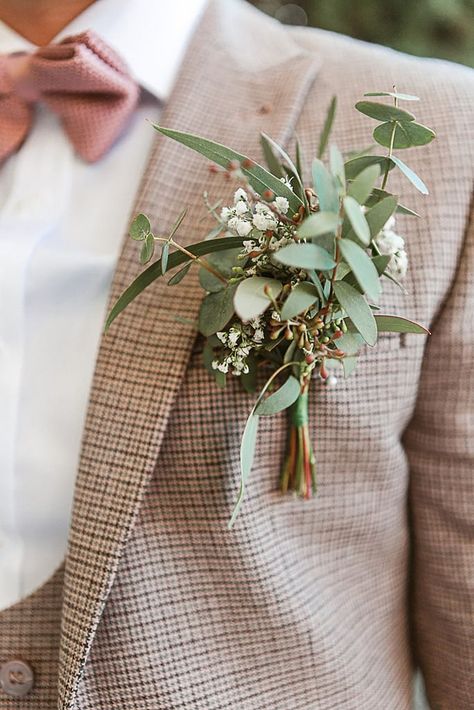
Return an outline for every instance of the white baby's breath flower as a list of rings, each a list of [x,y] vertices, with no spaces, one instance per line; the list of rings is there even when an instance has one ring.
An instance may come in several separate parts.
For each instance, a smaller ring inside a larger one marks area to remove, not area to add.
[[[234,347],[237,343],[241,335],[240,331],[234,328],[231,328],[229,332],[228,339],[229,348],[230,347]]]
[[[223,222],[227,223],[230,218],[231,218],[232,214],[232,210],[227,207],[223,207],[221,210],[220,217]]]
[[[247,195],[244,189],[243,188],[239,188],[235,191],[234,196],[234,205],[237,205],[238,202],[244,200],[242,201],[247,201],[248,199]]]
[[[266,231],[267,229],[267,219],[264,213],[258,212],[253,216],[253,223],[256,228],[262,231]]]
[[[255,205],[255,212],[259,214],[264,213],[268,212],[268,208],[266,204],[261,202],[257,202]]]
[[[282,183],[286,185],[289,189],[293,191],[293,186],[292,188],[291,180],[287,177],[281,177],[280,180]]]
[[[230,228],[228,229],[236,230],[238,221],[239,221],[239,218],[235,216],[233,216],[228,220],[227,225]]]
[[[249,253],[253,251],[257,243],[253,240],[247,240],[243,242],[243,249],[245,253]]]
[[[261,343],[264,339],[264,331],[260,328],[259,328],[255,330],[253,337],[254,342],[259,343]]]
[[[405,242],[403,238],[391,230],[383,230],[376,238],[376,244],[381,254],[387,255],[391,255],[404,248]]]
[[[285,215],[288,211],[289,207],[289,203],[288,200],[284,197],[278,196],[275,200],[275,205],[278,212]]]
[[[236,215],[241,216],[249,211],[249,208],[247,203],[243,200],[239,200],[236,205],[235,207],[235,211]]]
[[[227,333],[223,331],[221,331],[216,333],[216,337],[224,344],[226,344],[227,338]]]
[[[388,270],[394,277],[402,279],[406,276],[407,271],[408,267],[408,256],[406,250],[401,250],[392,256],[391,260],[388,265]]]
[[[239,236],[244,237],[248,235],[252,229],[252,224],[249,222],[245,220],[241,219],[237,219],[236,223],[235,228]]]

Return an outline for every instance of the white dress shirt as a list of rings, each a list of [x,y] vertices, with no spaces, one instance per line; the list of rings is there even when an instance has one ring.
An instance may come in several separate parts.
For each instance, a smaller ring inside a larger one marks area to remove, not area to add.
[[[129,128],[106,157],[91,166],[76,156],[56,117],[39,105],[33,129],[19,151],[0,166],[0,609],[5,608],[32,592],[49,578],[64,558],[84,421],[110,284],[135,197],[155,133],[146,119],[157,120],[162,103],[167,100],[188,41],[206,0],[163,2],[156,0],[98,0],[61,32],[57,39],[91,28],[122,56],[134,77],[146,92]],[[0,53],[35,49],[0,21]]]

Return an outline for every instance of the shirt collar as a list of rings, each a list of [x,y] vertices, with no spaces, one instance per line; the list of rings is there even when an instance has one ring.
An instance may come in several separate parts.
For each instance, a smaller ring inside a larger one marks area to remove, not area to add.
[[[191,35],[208,0],[173,0],[169,1],[153,0],[97,0],[61,31],[53,41],[57,41],[69,35],[77,34],[87,30],[92,30],[97,34],[117,52],[127,64],[134,79],[144,88],[163,101],[169,97],[174,81]],[[0,52],[30,51],[35,48],[31,43],[0,21]]]

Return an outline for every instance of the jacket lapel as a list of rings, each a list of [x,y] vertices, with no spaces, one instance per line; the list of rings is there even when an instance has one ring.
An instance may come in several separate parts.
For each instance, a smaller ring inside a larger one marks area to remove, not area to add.
[[[188,276],[178,287],[168,287],[164,279],[153,284],[119,318],[102,340],[91,392],[77,483],[66,566],[59,679],[59,708],[73,708],[75,694],[118,564],[122,549],[135,520],[146,487],[154,468],[170,410],[179,388],[195,337],[194,327],[179,325],[174,316],[195,320],[202,293],[194,277]],[[208,136],[252,156],[259,156],[258,142],[261,129],[284,143],[291,137],[308,87],[317,72],[318,62],[300,50],[277,23],[270,22],[250,7],[234,0],[211,0],[187,51],[173,95],[161,120],[163,125]],[[211,178],[205,160],[168,139],[157,137],[133,213],[146,212],[157,229],[165,233],[184,206],[190,208],[179,234],[186,244],[201,240],[206,231],[202,193],[207,188],[217,196],[223,193],[222,177]],[[111,304],[138,273],[137,246],[126,236],[112,286]]]

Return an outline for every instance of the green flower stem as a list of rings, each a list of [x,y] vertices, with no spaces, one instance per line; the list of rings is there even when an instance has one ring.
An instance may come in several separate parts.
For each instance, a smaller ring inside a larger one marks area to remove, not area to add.
[[[384,190],[388,179],[390,164],[390,158],[392,158],[395,135],[396,134],[397,122],[393,122],[393,124],[390,141],[387,165],[385,171],[382,184],[380,189]],[[394,104],[396,108],[398,106],[398,102],[395,97]],[[396,91],[396,87],[393,87],[394,91]]]
[[[155,237],[155,241],[160,241],[168,243],[189,257],[193,261],[201,266],[205,269],[212,274],[222,282],[227,285],[228,281],[224,276],[210,265],[205,259],[196,256],[184,247],[178,243],[174,241],[174,239],[168,237],[164,238],[160,237]]]
[[[316,476],[315,459],[311,443],[309,428],[308,397],[308,384],[304,383],[298,398],[288,411],[288,449],[280,480],[280,488],[283,494],[292,490],[299,496],[309,500],[316,491]]]

